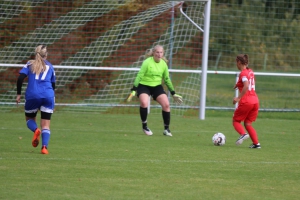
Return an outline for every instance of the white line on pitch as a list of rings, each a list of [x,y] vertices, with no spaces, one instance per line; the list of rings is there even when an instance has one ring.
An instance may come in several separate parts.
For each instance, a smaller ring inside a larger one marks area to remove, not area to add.
[[[234,161],[228,160],[230,161],[220,160],[192,160],[194,161],[188,160],[157,160],[159,159],[153,160],[146,160],[126,159],[84,159],[64,158],[48,158],[50,157],[44,158],[22,158],[12,157],[6,158],[0,157],[0,160],[53,160],[72,161],[87,161],[85,160],[100,162],[141,162],[160,163],[209,163],[231,163],[250,164],[282,164],[295,165],[299,165],[300,163],[300,162],[284,162],[270,161],[252,162],[254,161],[249,162],[245,161]]]

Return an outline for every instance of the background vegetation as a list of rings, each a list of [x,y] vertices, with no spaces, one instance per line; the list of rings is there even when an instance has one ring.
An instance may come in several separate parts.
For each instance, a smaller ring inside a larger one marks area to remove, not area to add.
[[[234,60],[232,55],[242,53],[246,53],[250,55],[250,66],[256,70],[267,71],[296,72],[300,72],[300,58],[299,54],[300,50],[299,44],[300,40],[298,36],[300,32],[300,1],[292,1],[282,0],[275,1],[269,0],[255,0],[251,1],[235,0],[212,0],[210,40],[210,67],[214,66],[216,59],[221,56],[217,67],[220,69],[227,69],[235,67],[231,64]]]
[[[235,69],[232,63],[234,55],[241,53],[246,53],[250,55],[251,66],[256,70],[267,71],[294,72],[300,72],[299,44],[300,40],[298,36],[300,32],[300,2],[295,0],[254,0],[250,1],[240,0],[212,0],[211,9],[211,16],[209,54],[209,67],[213,69]],[[118,9],[87,23],[76,31],[62,38],[53,45],[49,47],[51,52],[57,53],[50,55],[55,65],[58,64],[68,57],[94,40],[102,33],[110,28],[114,25],[156,4],[161,3],[159,0],[150,1],[146,0],[133,0],[128,4],[122,6]],[[11,9],[4,9],[0,23],[0,48],[9,45],[24,35],[61,16],[90,2],[91,0],[57,1],[50,0],[43,3],[35,7],[29,7],[27,11],[9,20],[5,20],[6,14]],[[156,23],[163,29],[166,22],[162,20]],[[105,61],[107,65],[115,59],[113,55]],[[12,9],[18,9],[13,0],[10,4]],[[71,49],[63,48],[67,45],[72,45]],[[9,2],[3,6],[9,8]],[[118,66],[118,62],[114,62],[113,65]],[[146,50],[141,45],[140,50]],[[23,59],[22,63],[29,59]],[[76,39],[76,45],[73,44]],[[128,57],[129,60],[133,58]]]

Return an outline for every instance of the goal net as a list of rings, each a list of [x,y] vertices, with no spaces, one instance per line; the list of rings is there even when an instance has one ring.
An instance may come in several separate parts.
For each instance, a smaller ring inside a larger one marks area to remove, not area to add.
[[[124,103],[126,97],[130,92],[135,77],[145,57],[144,56],[147,51],[159,43],[165,50],[165,56],[168,60],[170,75],[177,94],[183,95],[184,103],[178,107],[171,97],[170,102],[172,109],[172,114],[184,115],[195,114],[199,107],[203,46],[203,36],[206,1],[189,1],[135,0],[130,1],[110,0],[86,0],[76,4],[69,1],[41,1],[5,1],[0,5],[6,8],[0,20],[0,26],[5,28],[6,32],[15,33],[6,37],[3,44],[0,48],[0,69],[1,77],[7,77],[1,83],[0,99],[2,110],[9,110],[13,109],[16,92],[16,80],[18,72],[28,59],[32,59],[35,46],[39,44],[47,45],[49,53],[48,59],[55,67],[57,79],[56,87],[56,110],[71,111],[116,113],[124,113],[137,112],[138,101],[135,97],[131,103]],[[150,100],[150,113],[161,113],[161,108],[155,101]],[[22,94],[27,86],[24,85]]]

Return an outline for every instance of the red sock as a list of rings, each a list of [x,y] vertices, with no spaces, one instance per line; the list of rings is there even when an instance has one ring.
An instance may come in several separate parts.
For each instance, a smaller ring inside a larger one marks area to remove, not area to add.
[[[241,123],[234,121],[233,124],[234,127],[237,132],[241,135],[245,134],[245,132],[244,128],[241,124]]]
[[[250,125],[246,125],[245,127],[248,132],[248,134],[249,134],[251,139],[253,143],[254,144],[258,144],[259,143],[258,140],[257,134],[255,129]]]

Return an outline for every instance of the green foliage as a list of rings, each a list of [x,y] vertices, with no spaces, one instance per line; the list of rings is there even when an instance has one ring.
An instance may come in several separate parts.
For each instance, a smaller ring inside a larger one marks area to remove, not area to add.
[[[51,123],[51,136],[48,155],[40,155],[40,148],[32,148],[31,143],[32,133],[27,129],[23,112],[0,115],[0,120],[6,122],[1,124],[0,167],[0,199],[70,199],[74,200],[91,199],[165,199],[200,199],[249,200],[254,198],[260,200],[270,199],[275,200],[298,198],[300,181],[299,176],[300,147],[297,138],[299,127],[296,120],[283,120],[288,114],[282,114],[275,119],[261,117],[254,123],[263,149],[249,149],[250,140],[239,146],[234,145],[238,135],[234,130],[231,124],[231,112],[220,112],[212,111],[206,119],[172,117],[171,128],[174,137],[166,137],[162,135],[162,122],[161,115],[149,115],[148,123],[155,135],[149,137],[143,134],[138,114],[134,115],[69,114],[58,112],[54,112]],[[223,132],[226,136],[226,145],[221,147],[213,146],[211,137],[216,132]]]
[[[212,3],[211,19],[210,42],[210,56],[214,59],[221,51],[223,55],[219,63],[219,68],[233,68],[235,54],[246,53],[250,55],[250,64],[253,68],[266,71],[300,72],[299,44],[300,21],[294,17],[299,15],[292,9],[286,8],[290,5],[285,5],[283,1],[273,2],[272,6],[269,10],[262,1],[245,1],[241,4],[230,3],[227,1],[217,1],[218,3],[213,2]],[[300,3],[295,2],[292,7],[300,7]]]

